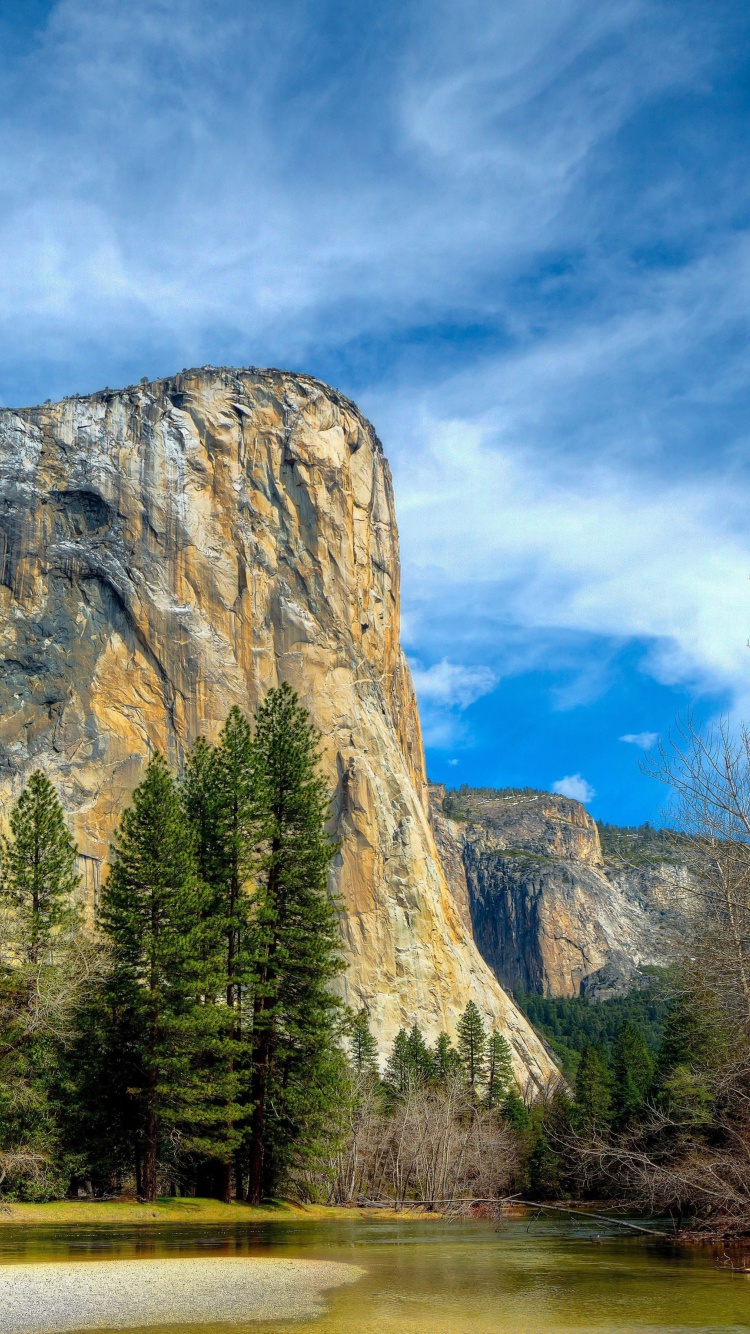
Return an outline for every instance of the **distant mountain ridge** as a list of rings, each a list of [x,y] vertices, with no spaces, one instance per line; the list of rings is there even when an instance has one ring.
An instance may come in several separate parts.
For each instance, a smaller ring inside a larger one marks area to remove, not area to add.
[[[479,950],[505,988],[551,996],[584,995],[596,1000],[622,994],[645,978],[644,968],[669,966],[689,936],[694,900],[690,870],[682,853],[680,836],[645,826],[636,829],[597,824],[580,801],[536,789],[447,788],[430,785],[431,819],[443,866],[462,918],[470,925]]]

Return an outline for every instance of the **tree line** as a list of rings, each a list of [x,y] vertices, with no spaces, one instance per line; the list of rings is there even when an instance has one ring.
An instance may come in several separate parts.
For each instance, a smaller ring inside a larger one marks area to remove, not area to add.
[[[155,753],[118,826],[93,934],[85,929],[77,893],[76,851],[55,792],[44,773],[34,773],[11,814],[0,852],[0,1189],[23,1198],[53,1198],[79,1186],[99,1194],[116,1193],[132,1179],[140,1199],[153,1200],[159,1190],[257,1201],[274,1191],[287,1170],[316,1152],[342,1079],[342,1008],[329,985],[343,967],[336,907],[328,893],[328,869],[337,844],[327,835],[328,793],[318,770],[318,736],[293,691],[286,685],[269,692],[252,726],[234,707],[215,746],[198,740],[178,781],[161,755]]]
[[[630,1024],[614,1047],[611,1060],[600,1044],[590,1044],[582,1051],[575,1080],[575,1101],[562,1086],[548,1091],[543,1114],[544,1131],[535,1171],[538,1192],[614,1200],[639,1211],[670,1214],[678,1225],[688,1220],[694,1234],[726,1239],[750,1233],[750,728],[721,723],[701,732],[689,717],[680,722],[646,769],[670,787],[674,846],[692,874],[693,910],[684,956],[668,980],[669,997],[661,1042],[655,1054]]]

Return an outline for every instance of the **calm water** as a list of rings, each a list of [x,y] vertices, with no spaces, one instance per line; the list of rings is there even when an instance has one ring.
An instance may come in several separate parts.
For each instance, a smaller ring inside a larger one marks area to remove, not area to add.
[[[0,1263],[70,1258],[91,1259],[193,1255],[272,1255],[344,1260],[366,1268],[364,1280],[330,1295],[328,1313],[310,1323],[215,1326],[217,1334],[293,1330],[298,1334],[533,1334],[633,1332],[656,1334],[683,1330],[712,1332],[750,1329],[750,1277],[718,1271],[708,1255],[568,1222],[516,1222],[500,1227],[479,1223],[391,1222],[372,1217],[341,1223],[275,1222],[249,1227],[156,1227],[146,1237],[143,1230],[72,1229],[65,1234],[48,1229],[0,1227]]]

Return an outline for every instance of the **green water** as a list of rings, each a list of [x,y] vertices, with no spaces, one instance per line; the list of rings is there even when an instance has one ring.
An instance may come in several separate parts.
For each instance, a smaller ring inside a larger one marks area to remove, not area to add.
[[[559,1334],[570,1331],[665,1334],[684,1330],[712,1332],[750,1329],[750,1277],[720,1271],[707,1253],[648,1241],[616,1231],[563,1222],[521,1221],[502,1226],[474,1223],[384,1221],[374,1217],[342,1222],[278,1222],[238,1227],[159,1227],[127,1230],[74,1228],[65,1233],[43,1228],[0,1227],[0,1262],[171,1256],[265,1255],[340,1260],[362,1266],[368,1273],[360,1282],[329,1294],[326,1313],[312,1322],[201,1327],[202,1334],[239,1334],[240,1329],[261,1333],[285,1330],[305,1334]]]

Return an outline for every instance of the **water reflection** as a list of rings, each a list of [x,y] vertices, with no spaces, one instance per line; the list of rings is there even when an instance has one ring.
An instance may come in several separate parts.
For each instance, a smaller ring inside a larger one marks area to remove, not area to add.
[[[717,1270],[708,1254],[606,1230],[600,1226],[551,1221],[516,1221],[502,1228],[477,1223],[407,1222],[355,1217],[350,1222],[279,1221],[233,1226],[161,1225],[113,1230],[0,1227],[0,1263],[21,1261],[203,1255],[277,1255],[346,1260],[364,1266],[368,1275],[359,1283],[330,1297],[328,1312],[313,1322],[293,1325],[298,1334],[510,1334],[626,1334],[669,1334],[684,1330],[709,1334],[750,1329],[750,1279]],[[238,1334],[244,1329],[262,1334],[291,1326],[217,1326],[214,1334]],[[214,1328],[202,1325],[195,1334],[213,1334]]]

